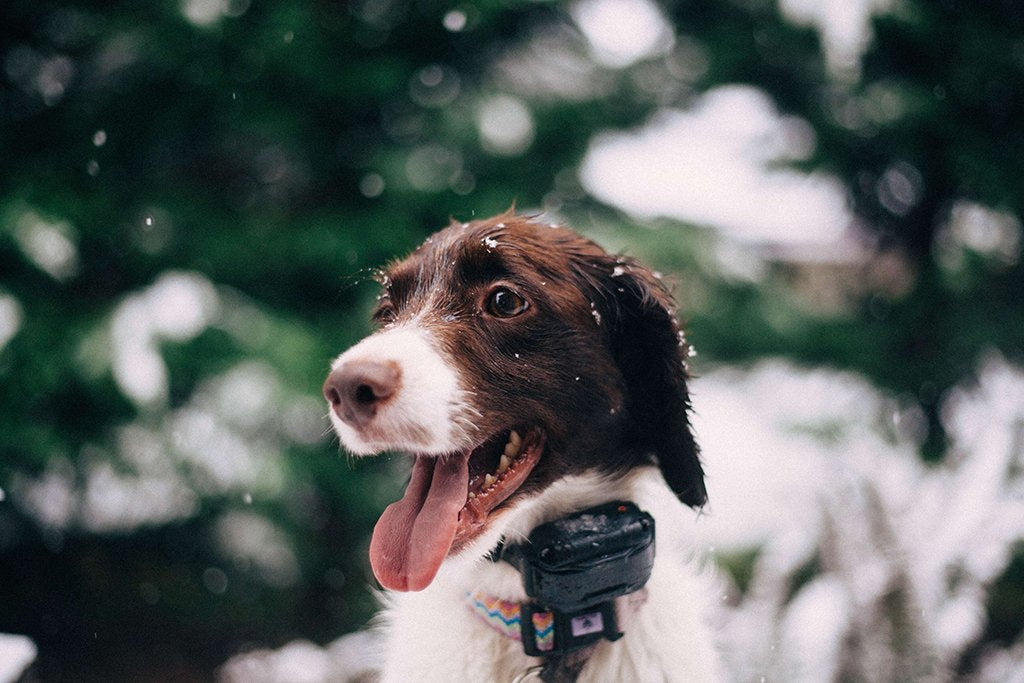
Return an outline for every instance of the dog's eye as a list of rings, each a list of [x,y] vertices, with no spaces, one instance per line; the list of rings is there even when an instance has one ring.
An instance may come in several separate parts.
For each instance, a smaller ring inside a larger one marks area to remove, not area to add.
[[[528,302],[518,293],[507,287],[496,287],[489,295],[486,304],[486,308],[487,312],[496,317],[507,318],[516,316],[524,312],[528,307]]]
[[[392,303],[385,297],[380,300],[376,309],[372,315],[373,321],[379,324],[386,324],[394,321],[396,317],[396,312]]]

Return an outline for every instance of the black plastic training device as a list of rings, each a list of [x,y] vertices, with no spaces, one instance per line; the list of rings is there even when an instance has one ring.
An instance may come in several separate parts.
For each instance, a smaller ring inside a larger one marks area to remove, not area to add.
[[[615,501],[590,508],[536,527],[525,544],[504,546],[497,551],[499,557],[517,567],[522,574],[525,591],[532,601],[523,605],[523,624],[526,629],[534,613],[552,613],[554,622],[554,651],[565,652],[585,647],[603,638],[615,640],[622,635],[617,629],[613,599],[640,590],[650,578],[654,559],[654,518],[629,501]],[[538,651],[532,638],[523,637],[526,654],[543,657],[552,651]]]

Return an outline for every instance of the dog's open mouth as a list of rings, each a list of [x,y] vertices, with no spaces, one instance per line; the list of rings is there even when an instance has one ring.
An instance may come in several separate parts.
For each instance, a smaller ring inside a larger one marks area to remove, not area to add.
[[[545,444],[544,433],[538,429],[508,431],[498,434],[470,451],[442,456],[416,455],[410,482],[402,498],[389,506],[376,524],[370,544],[370,560],[375,575],[383,586],[392,590],[413,591],[422,590],[432,581],[441,564],[452,548],[462,547],[484,530],[490,513],[513,494],[525,481],[540,458]]]

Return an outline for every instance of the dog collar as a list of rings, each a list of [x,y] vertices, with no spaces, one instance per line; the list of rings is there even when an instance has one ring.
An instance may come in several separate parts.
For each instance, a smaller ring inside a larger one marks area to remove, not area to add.
[[[533,656],[546,656],[580,650],[602,639],[616,640],[621,636],[616,623],[615,598],[641,590],[650,576],[654,557],[654,519],[631,502],[614,500],[541,525],[532,530],[525,544],[501,544],[489,554],[492,562],[506,561],[520,572],[528,602],[515,602],[489,596],[479,591],[466,593],[470,607],[495,630],[522,642],[525,654]]]
[[[492,597],[478,591],[465,593],[469,608],[490,627],[507,637],[521,642],[525,653],[530,656],[541,657],[570,652],[584,648],[604,638],[613,641],[623,636],[617,627],[614,602],[609,601],[574,612],[569,612],[539,607],[536,603],[510,601]]]

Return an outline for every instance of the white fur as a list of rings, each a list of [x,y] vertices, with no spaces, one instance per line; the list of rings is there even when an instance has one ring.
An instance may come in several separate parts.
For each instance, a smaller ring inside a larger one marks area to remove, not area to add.
[[[578,681],[704,682],[720,680],[717,657],[701,608],[714,594],[710,581],[692,571],[692,552],[685,546],[695,514],[676,499],[655,467],[645,467],[614,479],[593,474],[562,478],[539,495],[521,503],[497,518],[488,531],[457,557],[447,559],[433,583],[420,593],[391,593],[381,598],[386,606],[380,618],[388,641],[383,683],[414,681],[506,681],[542,661],[525,656],[520,643],[495,631],[467,607],[465,593],[474,589],[505,600],[525,600],[520,575],[507,563],[494,563],[482,558],[502,534],[512,538],[525,536],[534,526],[588,506],[615,499],[631,500],[656,518],[656,553],[653,573],[644,591],[618,599],[617,607],[624,636],[616,642],[600,641],[584,668]]]
[[[332,364],[332,370],[352,361],[393,362],[401,372],[401,385],[396,395],[382,405],[371,423],[361,430],[345,423],[331,410],[330,418],[345,447],[354,454],[367,455],[387,450],[407,450],[423,454],[442,454],[470,447],[472,409],[468,404],[457,371],[438,350],[438,345],[427,330],[414,321],[387,329],[366,338],[339,356]]]

